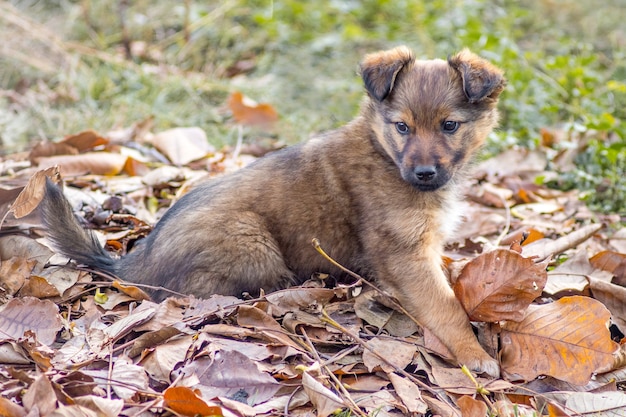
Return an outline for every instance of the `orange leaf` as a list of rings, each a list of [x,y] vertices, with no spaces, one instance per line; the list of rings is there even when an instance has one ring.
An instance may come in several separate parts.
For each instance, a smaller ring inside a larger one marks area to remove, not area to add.
[[[268,103],[257,103],[245,96],[240,92],[233,92],[230,96],[227,104],[232,113],[235,120],[239,123],[245,125],[267,127],[271,126],[278,118],[278,115],[275,109]]]
[[[109,144],[109,140],[101,136],[96,132],[92,130],[88,130],[72,135],[66,137],[59,143],[71,146],[81,152],[94,148],[98,146]]]
[[[170,387],[164,391],[164,402],[165,406],[180,414],[187,416],[194,416],[198,415],[203,416],[223,416],[221,408],[217,406],[210,406],[202,399],[193,392],[190,388],[184,387]]]
[[[520,321],[524,316],[524,312],[529,304],[540,295],[547,280],[547,273],[543,264],[538,264],[514,251],[506,249],[499,249],[482,254],[466,264],[454,286],[455,293],[472,320],[479,321],[493,322],[507,320]]]
[[[577,385],[584,385],[588,383],[593,373],[601,369],[609,369],[613,362],[613,354],[619,346],[612,341],[608,327],[610,313],[602,303],[587,297],[575,296],[563,298],[553,303],[539,306],[530,306],[524,319],[520,323],[508,322],[504,325],[501,340],[503,347],[501,351],[501,362],[503,374],[508,380],[531,380],[541,375],[547,375]]]
[[[57,166],[53,166],[45,170],[39,171],[34,174],[12,204],[10,210],[16,219],[21,218],[31,213],[36,208],[43,198],[45,193],[45,182],[48,177],[58,184],[60,181],[60,174]]]
[[[62,173],[65,176],[93,174],[98,175],[115,175],[120,173],[125,166],[128,157],[120,154],[105,152],[93,152],[76,155],[64,155],[41,158],[39,162],[41,168],[59,165]]]
[[[610,272],[619,279],[617,281],[622,281],[626,276],[626,254],[605,250],[595,255],[589,260],[592,266],[595,268]]]
[[[488,410],[487,406],[484,402],[476,400],[469,396],[465,395],[457,400],[457,404],[459,407],[463,416],[464,417],[484,417],[487,413]]]

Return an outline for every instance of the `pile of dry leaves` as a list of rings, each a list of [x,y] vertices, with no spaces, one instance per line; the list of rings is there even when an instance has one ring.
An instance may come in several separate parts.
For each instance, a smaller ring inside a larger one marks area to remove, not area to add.
[[[626,380],[626,350],[618,344],[626,330],[626,233],[612,226],[619,217],[594,215],[572,195],[536,186],[534,180],[547,167],[545,154],[514,149],[480,165],[468,190],[465,225],[450,246],[444,263],[457,296],[474,322],[482,345],[501,361],[502,379],[490,380],[476,376],[448,361],[450,355],[431,333],[403,314],[395,302],[357,276],[353,285],[335,286],[324,274],[313,278],[305,285],[246,300],[216,295],[207,300],[173,296],[158,305],[148,300],[141,289],[95,272],[73,266],[46,246],[39,227],[36,208],[43,194],[43,177],[63,174],[66,194],[89,228],[95,229],[110,249],[122,254],[147,233],[170,204],[199,180],[238,168],[253,159],[244,145],[233,154],[211,149],[201,129],[185,128],[151,134],[149,120],[128,130],[99,135],[91,131],[71,136],[61,142],[37,145],[28,155],[14,155],[0,164],[0,215],[4,216],[0,244],[0,416],[104,416],[152,414],[239,416],[266,415],[432,415],[473,417],[498,416],[626,416],[626,396],[620,390]]]

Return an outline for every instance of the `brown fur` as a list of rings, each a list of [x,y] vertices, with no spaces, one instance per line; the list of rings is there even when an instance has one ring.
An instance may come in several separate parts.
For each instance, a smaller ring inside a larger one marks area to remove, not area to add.
[[[204,183],[185,196],[169,210],[150,235],[135,251],[115,262],[71,217],[71,209],[58,189],[49,183],[42,210],[51,238],[60,251],[79,261],[108,271],[128,280],[204,297],[215,293],[232,294],[273,290],[304,281],[317,271],[337,273],[311,246],[311,238],[318,238],[333,258],[349,268],[374,279],[397,298],[408,311],[442,340],[459,362],[497,376],[498,363],[480,348],[465,314],[447,282],[441,267],[442,246],[456,223],[457,189],[469,162],[497,121],[496,102],[505,82],[500,70],[466,50],[446,60],[419,61],[405,46],[366,56],[360,70],[368,93],[359,116],[345,127],[270,155],[233,174]]]

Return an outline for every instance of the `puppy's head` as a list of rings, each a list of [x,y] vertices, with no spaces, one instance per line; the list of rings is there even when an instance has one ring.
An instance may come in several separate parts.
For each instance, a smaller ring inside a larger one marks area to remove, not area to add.
[[[441,188],[462,172],[497,123],[497,100],[506,83],[501,70],[468,50],[464,50],[446,60],[416,60],[409,48],[399,47],[394,49],[367,55],[361,64],[361,74],[370,99],[364,112],[375,135],[377,143],[398,167],[402,178],[420,191],[432,191]]]

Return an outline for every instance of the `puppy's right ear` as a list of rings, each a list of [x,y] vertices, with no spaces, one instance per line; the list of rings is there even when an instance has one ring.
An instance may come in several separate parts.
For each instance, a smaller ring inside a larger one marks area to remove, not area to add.
[[[393,89],[398,74],[402,68],[414,60],[414,56],[411,50],[404,46],[400,46],[393,49],[366,55],[360,66],[360,72],[364,82],[366,89],[372,97],[378,101],[384,100]]]

